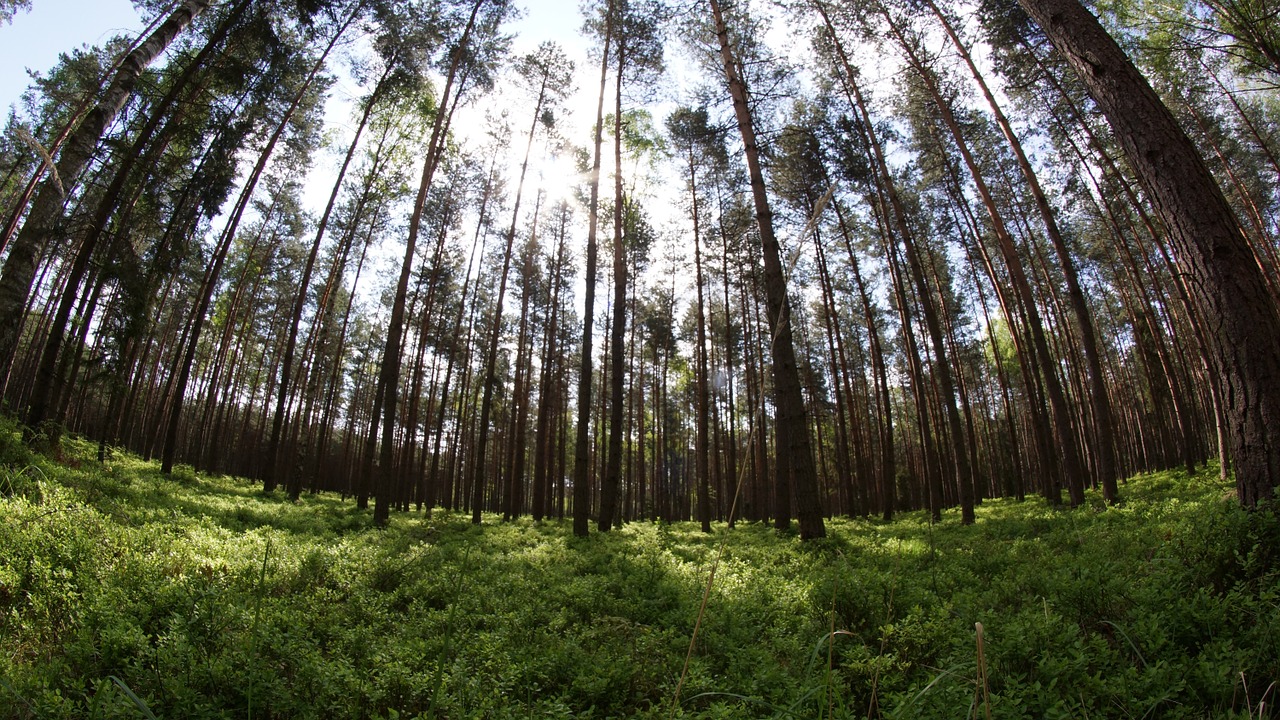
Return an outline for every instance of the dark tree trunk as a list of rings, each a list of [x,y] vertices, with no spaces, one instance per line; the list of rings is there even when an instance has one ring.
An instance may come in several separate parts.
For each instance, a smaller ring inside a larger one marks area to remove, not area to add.
[[[1248,508],[1274,498],[1280,475],[1280,316],[1233,211],[1191,141],[1137,69],[1091,13],[1074,0],[1018,0],[1077,72],[1111,125],[1138,178],[1169,232],[1169,237],[1193,281],[1194,296],[1208,327],[1213,370],[1223,379],[1239,501]]]
[[[739,73],[720,6],[716,0],[709,0],[727,84],[731,95],[739,130],[742,136],[764,259],[768,318],[771,331],[770,341],[777,406],[778,460],[786,459],[786,463],[778,462],[777,486],[791,485],[794,489],[802,539],[825,537],[822,505],[809,435],[807,416],[792,337],[790,305],[778,242],[773,231],[773,220],[759,158],[759,148],[747,99],[747,88]],[[785,527],[790,518],[775,516],[775,524]]]
[[[609,50],[613,34],[614,1],[609,0],[606,12],[606,21],[600,75],[589,208],[589,222],[586,256],[583,327],[583,335],[581,349],[577,417],[575,434],[573,476],[573,531],[576,536],[585,537],[589,531],[590,503],[590,426],[592,382],[592,350],[595,292],[598,257],[597,227],[598,223],[599,183],[603,126],[603,110],[609,60]]]

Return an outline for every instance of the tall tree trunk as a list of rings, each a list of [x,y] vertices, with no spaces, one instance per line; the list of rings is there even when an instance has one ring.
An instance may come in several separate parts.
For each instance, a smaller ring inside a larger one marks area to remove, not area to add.
[[[770,345],[776,394],[778,439],[787,443],[777,449],[778,460],[786,459],[790,477],[782,469],[777,472],[776,484],[794,486],[801,537],[811,539],[825,536],[825,526],[804,401],[792,337],[789,300],[779,246],[773,231],[773,220],[759,159],[759,148],[747,99],[747,88],[739,73],[720,6],[717,0],[709,0],[726,79],[744,146],[766,273],[765,286],[771,337]],[[782,527],[789,525],[789,517],[775,517],[775,525]]]
[[[875,311],[860,269],[860,265],[852,244],[842,205],[836,200],[835,207],[840,229],[859,299],[863,309],[863,318],[867,329],[873,373],[875,377],[880,450],[879,483],[882,516],[885,521],[891,521],[895,510],[896,488],[896,460],[893,430],[891,389],[887,379],[887,365],[880,329],[875,317]]]
[[[332,50],[342,35],[341,31],[335,33],[324,50],[311,67],[308,74],[272,133],[252,170],[225,228],[217,250],[205,275],[200,299],[195,310],[191,335],[172,395],[162,461],[162,472],[167,474],[171,472],[176,451],[177,437],[185,393],[199,337],[214,289],[218,282],[223,264],[240,221],[249,204],[254,190],[274,152],[275,147],[290,124],[294,114],[301,105]]]
[[[520,322],[517,334],[517,349],[514,367],[515,378],[511,401],[510,436],[507,443],[508,462],[506,483],[508,489],[504,502],[504,519],[514,519],[522,513],[524,505],[524,486],[527,451],[526,447],[529,397],[529,381],[532,371],[530,353],[532,342],[529,338],[530,303],[533,287],[535,242],[530,242],[523,254],[523,275]],[[539,210],[535,208],[533,236],[536,240]],[[536,204],[540,209],[541,193]]]
[[[892,29],[904,50],[906,57],[926,86],[968,169],[975,186],[991,221],[1015,290],[1026,314],[1033,346],[1053,415],[1062,467],[1073,507],[1084,503],[1084,471],[1071,423],[1071,414],[1045,334],[1037,305],[1022,263],[1013,244],[1013,239],[1001,215],[976,159],[970,150],[962,129],[949,101],[943,95],[933,71],[925,65],[917,47],[903,35],[898,25],[886,15]]]
[[[68,139],[77,129],[94,103],[96,92],[102,90],[109,77],[116,78],[122,67],[133,58],[135,52],[154,35],[159,25],[169,19],[162,15],[157,15],[147,27],[143,29],[126,50],[116,57],[115,62],[99,74],[94,91],[86,92],[74,109],[68,114],[66,122],[44,150],[40,163],[17,196],[3,227],[0,231],[0,252],[7,248],[33,196],[40,187],[40,181],[53,163],[52,157],[57,156]],[[54,182],[62,182],[56,168]],[[62,191],[69,191],[69,187],[64,186]]]
[[[555,434],[554,429],[555,400],[557,396],[556,370],[560,365],[556,349],[559,338],[559,319],[562,265],[564,260],[566,227],[568,218],[567,206],[561,206],[557,236],[557,248],[551,271],[551,280],[548,296],[549,316],[545,328],[539,386],[539,395],[535,434],[535,464],[532,490],[532,513],[534,521],[541,521],[549,512],[548,498],[553,467]]]
[[[181,94],[190,89],[191,80],[225,38],[247,3],[242,1],[226,16],[198,54],[185,67],[159,102],[149,110],[147,122],[137,133],[130,149],[124,153],[118,165],[113,168],[113,179],[100,198],[91,222],[72,261],[65,290],[54,314],[38,363],[27,416],[27,426],[36,427],[45,419],[49,406],[57,404],[57,398],[65,393],[64,375],[56,371],[76,295],[89,270],[90,264],[112,215],[121,205],[121,198],[135,166],[153,167],[168,146],[177,120],[172,117],[161,138],[154,143],[150,142]],[[118,237],[108,245],[105,263],[110,263],[122,240]],[[137,201],[137,193],[143,192],[142,183],[138,183],[131,202],[125,204],[130,210]],[[53,419],[61,422],[63,413],[55,411]],[[118,221],[123,225],[128,225],[127,213]],[[203,89],[203,84],[191,94],[198,97]],[[83,322],[88,323],[88,316],[81,315]]]
[[[711,533],[711,507],[709,481],[709,405],[707,343],[703,288],[704,284],[702,265],[700,211],[698,199],[695,157],[691,147],[688,156],[688,179],[691,203],[691,215],[695,255],[696,308],[695,389],[697,406],[696,415],[695,462],[698,486],[698,518],[703,532]]]
[[[608,446],[606,467],[601,486],[600,514],[598,520],[598,529],[603,532],[609,531],[614,520],[621,477],[626,353],[623,349],[627,323],[626,303],[628,282],[625,246],[623,181],[622,176],[622,98],[626,60],[626,33],[618,33],[616,54],[618,59],[615,87],[614,138],[614,180],[613,287],[614,291],[611,333],[610,412]]]
[[[838,482],[838,491],[844,494],[843,513],[849,516],[854,516],[856,502],[852,475],[862,458],[861,444],[855,432],[851,434],[848,422],[854,402],[847,357],[844,346],[843,332],[840,328],[839,310],[827,261],[823,238],[815,222],[812,234],[816,257],[824,317],[823,328],[826,342],[834,403],[835,426],[833,432],[835,447],[835,463]],[[815,216],[815,207],[807,208],[810,218]],[[851,444],[857,448],[855,460]]]
[[[494,187],[494,169],[497,159],[496,150],[491,160],[480,202],[476,230],[468,260],[466,279],[460,294],[461,298],[450,336],[457,343],[449,354],[445,374],[438,396],[437,411],[430,465],[427,474],[428,501],[440,491],[439,472],[441,447],[445,433],[445,417],[450,403],[449,389],[454,367],[457,363],[457,357],[465,346],[460,335],[463,322],[467,316],[469,307],[474,307],[474,299],[468,303],[469,293],[478,293],[478,276],[475,289],[470,288],[473,267],[483,267],[483,257],[487,238],[486,227],[489,205]],[[460,417],[462,399],[465,394],[465,388],[458,398]],[[447,504],[452,509],[452,497]],[[471,333],[468,328],[468,340]]]
[[[0,386],[6,383],[16,355],[20,330],[24,317],[23,309],[27,302],[35,275],[37,259],[57,231],[65,195],[77,182],[100,140],[132,93],[142,73],[196,17],[208,7],[212,0],[186,0],[142,43],[125,58],[99,102],[86,116],[78,128],[70,134],[55,165],[54,177],[45,180],[36,194],[25,222],[12,243],[0,277]]]
[[[590,196],[585,276],[583,331],[580,362],[577,417],[574,448],[575,454],[573,470],[573,531],[576,536],[585,537],[589,531],[590,501],[590,426],[592,382],[592,349],[595,295],[598,255],[597,233],[604,101],[609,61],[609,51],[613,35],[614,0],[609,0],[606,11],[605,32],[602,55],[596,119]]]
[[[1208,326],[1215,373],[1224,378],[1226,408],[1236,467],[1236,484],[1239,501],[1248,508],[1273,499],[1280,484],[1280,386],[1280,318],[1261,271],[1257,267],[1245,237],[1227,201],[1191,141],[1137,69],[1094,16],[1075,0],[1018,0],[1080,76],[1111,125],[1140,182],[1165,225],[1178,255],[1195,281],[1191,285]]]

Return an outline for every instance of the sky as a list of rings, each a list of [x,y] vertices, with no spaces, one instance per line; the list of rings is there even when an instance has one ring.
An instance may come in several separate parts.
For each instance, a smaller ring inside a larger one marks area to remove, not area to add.
[[[44,73],[56,64],[59,54],[81,46],[99,44],[118,34],[135,35],[146,26],[130,0],[34,0],[32,11],[18,13],[11,24],[0,26],[0,113],[7,113],[31,83],[28,70]],[[577,65],[580,73],[590,77],[585,40],[577,33],[582,23],[577,0],[527,0],[518,4],[524,9],[521,19],[507,28],[515,37],[512,54],[530,52],[544,39],[558,42]],[[326,124],[341,135],[350,121],[350,100],[364,92],[341,77],[331,91]],[[577,94],[565,104],[571,124],[585,126],[594,108],[594,88],[591,83],[580,81]],[[322,203],[327,191],[325,159],[320,154],[313,169],[317,182],[308,183],[307,205]]]
[[[5,111],[18,100],[30,83],[28,69],[43,73],[55,64],[60,53],[85,45],[98,44],[119,33],[135,34],[145,25],[129,0],[34,0],[32,11],[18,13],[11,24],[0,27],[0,109]],[[514,47],[517,52],[528,52],[543,40],[554,40],[562,44],[581,66],[586,59],[583,41],[577,33],[581,23],[577,0],[530,0],[519,4],[525,8],[524,17],[509,29],[518,34]]]
[[[9,107],[18,102],[21,94],[31,82],[26,69],[43,73],[56,64],[59,54],[86,44],[98,44],[119,33],[135,34],[144,26],[129,0],[34,0],[32,11],[18,13],[11,24],[0,27],[0,111],[7,113]]]

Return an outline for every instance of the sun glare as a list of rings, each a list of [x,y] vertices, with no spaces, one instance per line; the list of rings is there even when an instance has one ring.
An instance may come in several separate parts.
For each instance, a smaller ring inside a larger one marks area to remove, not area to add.
[[[575,166],[573,160],[569,155],[548,150],[541,153],[534,152],[530,157],[527,180],[540,188],[544,194],[544,204],[554,204],[563,201],[573,203],[575,199],[574,189],[583,181],[582,175]]]

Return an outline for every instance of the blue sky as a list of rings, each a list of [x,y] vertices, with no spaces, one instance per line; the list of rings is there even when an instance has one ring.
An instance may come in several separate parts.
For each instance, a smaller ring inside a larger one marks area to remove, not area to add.
[[[27,68],[41,72],[46,71],[56,63],[59,54],[85,44],[96,44],[120,32],[136,33],[143,25],[129,0],[33,0],[31,12],[19,12],[12,23],[0,28],[0,112],[7,114],[8,107],[16,102],[29,83]]]

